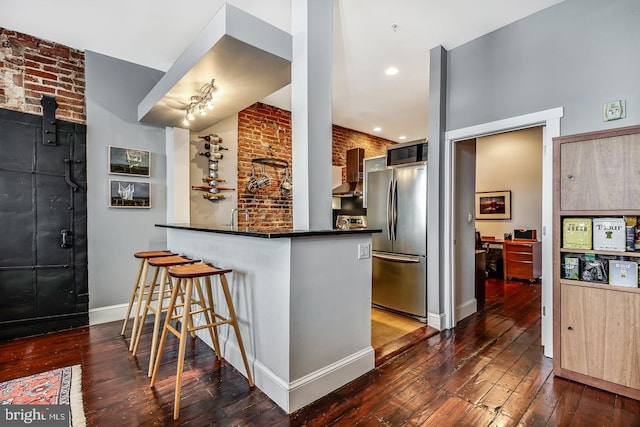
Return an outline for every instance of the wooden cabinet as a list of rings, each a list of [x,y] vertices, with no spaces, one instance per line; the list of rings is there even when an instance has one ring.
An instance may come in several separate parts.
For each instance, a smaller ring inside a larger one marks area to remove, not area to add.
[[[513,278],[534,281],[540,278],[542,273],[541,258],[541,242],[526,240],[505,240],[503,244],[504,276],[508,280]]]
[[[612,138],[605,135],[589,140],[562,143],[560,147],[560,188],[561,192],[560,207],[565,211],[601,210],[618,209],[638,209],[640,205],[640,187],[639,183],[640,165],[638,161],[640,157],[640,146],[637,135],[623,135]]]
[[[612,259],[621,257],[640,263],[640,252],[620,252],[589,249],[562,248],[562,220],[569,217],[607,217],[640,216],[640,125],[620,129],[554,138],[554,253],[553,299],[554,303],[554,374],[636,399],[640,399],[640,287],[631,288],[578,280],[585,276],[579,275],[570,279],[563,267],[563,257],[580,258]]]
[[[562,308],[561,313],[561,344],[562,348],[561,363],[563,369],[631,388],[640,389],[640,366],[637,358],[640,345],[640,294],[630,294],[624,290],[596,288],[589,286],[566,284],[561,287]]]

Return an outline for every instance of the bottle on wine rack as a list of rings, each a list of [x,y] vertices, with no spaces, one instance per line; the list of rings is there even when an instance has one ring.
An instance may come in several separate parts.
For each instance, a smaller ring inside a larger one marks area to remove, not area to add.
[[[204,193],[203,196],[203,198],[213,201],[224,199],[226,197],[222,194],[218,193]]]
[[[225,148],[223,147],[219,144],[215,144],[205,143],[204,147],[206,150],[210,150],[215,152],[219,151],[228,150],[228,148]]]
[[[221,143],[222,142],[222,138],[221,138],[216,134],[209,134],[204,136],[199,136],[197,137],[203,139],[207,142]]]
[[[200,152],[199,155],[205,156],[209,158],[220,159],[224,158],[222,154],[218,152],[213,152],[207,151],[205,152]]]

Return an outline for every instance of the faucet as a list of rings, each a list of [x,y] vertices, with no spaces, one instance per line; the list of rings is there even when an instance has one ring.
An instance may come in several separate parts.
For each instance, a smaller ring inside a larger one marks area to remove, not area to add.
[[[231,210],[230,225],[231,229],[235,228],[234,227],[234,213],[242,211],[246,212],[245,213],[245,221],[248,222],[249,220],[249,213],[248,209],[244,208],[234,208]]]

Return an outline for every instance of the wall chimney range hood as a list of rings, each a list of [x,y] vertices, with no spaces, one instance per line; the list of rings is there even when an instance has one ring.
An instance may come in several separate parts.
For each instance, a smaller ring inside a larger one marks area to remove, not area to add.
[[[346,152],[347,158],[346,182],[336,187],[332,191],[332,195],[335,197],[354,197],[363,195],[363,167],[364,149],[359,148],[349,150]]]

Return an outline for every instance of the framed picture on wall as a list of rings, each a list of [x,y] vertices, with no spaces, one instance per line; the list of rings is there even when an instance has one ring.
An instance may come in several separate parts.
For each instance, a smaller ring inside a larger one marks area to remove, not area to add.
[[[150,151],[137,149],[109,146],[109,174],[131,175],[145,177],[150,177]]]
[[[150,208],[150,185],[148,182],[109,180],[109,207],[120,208]]]
[[[476,219],[481,220],[504,220],[511,219],[511,191],[508,190],[504,191],[482,192],[476,193]]]

